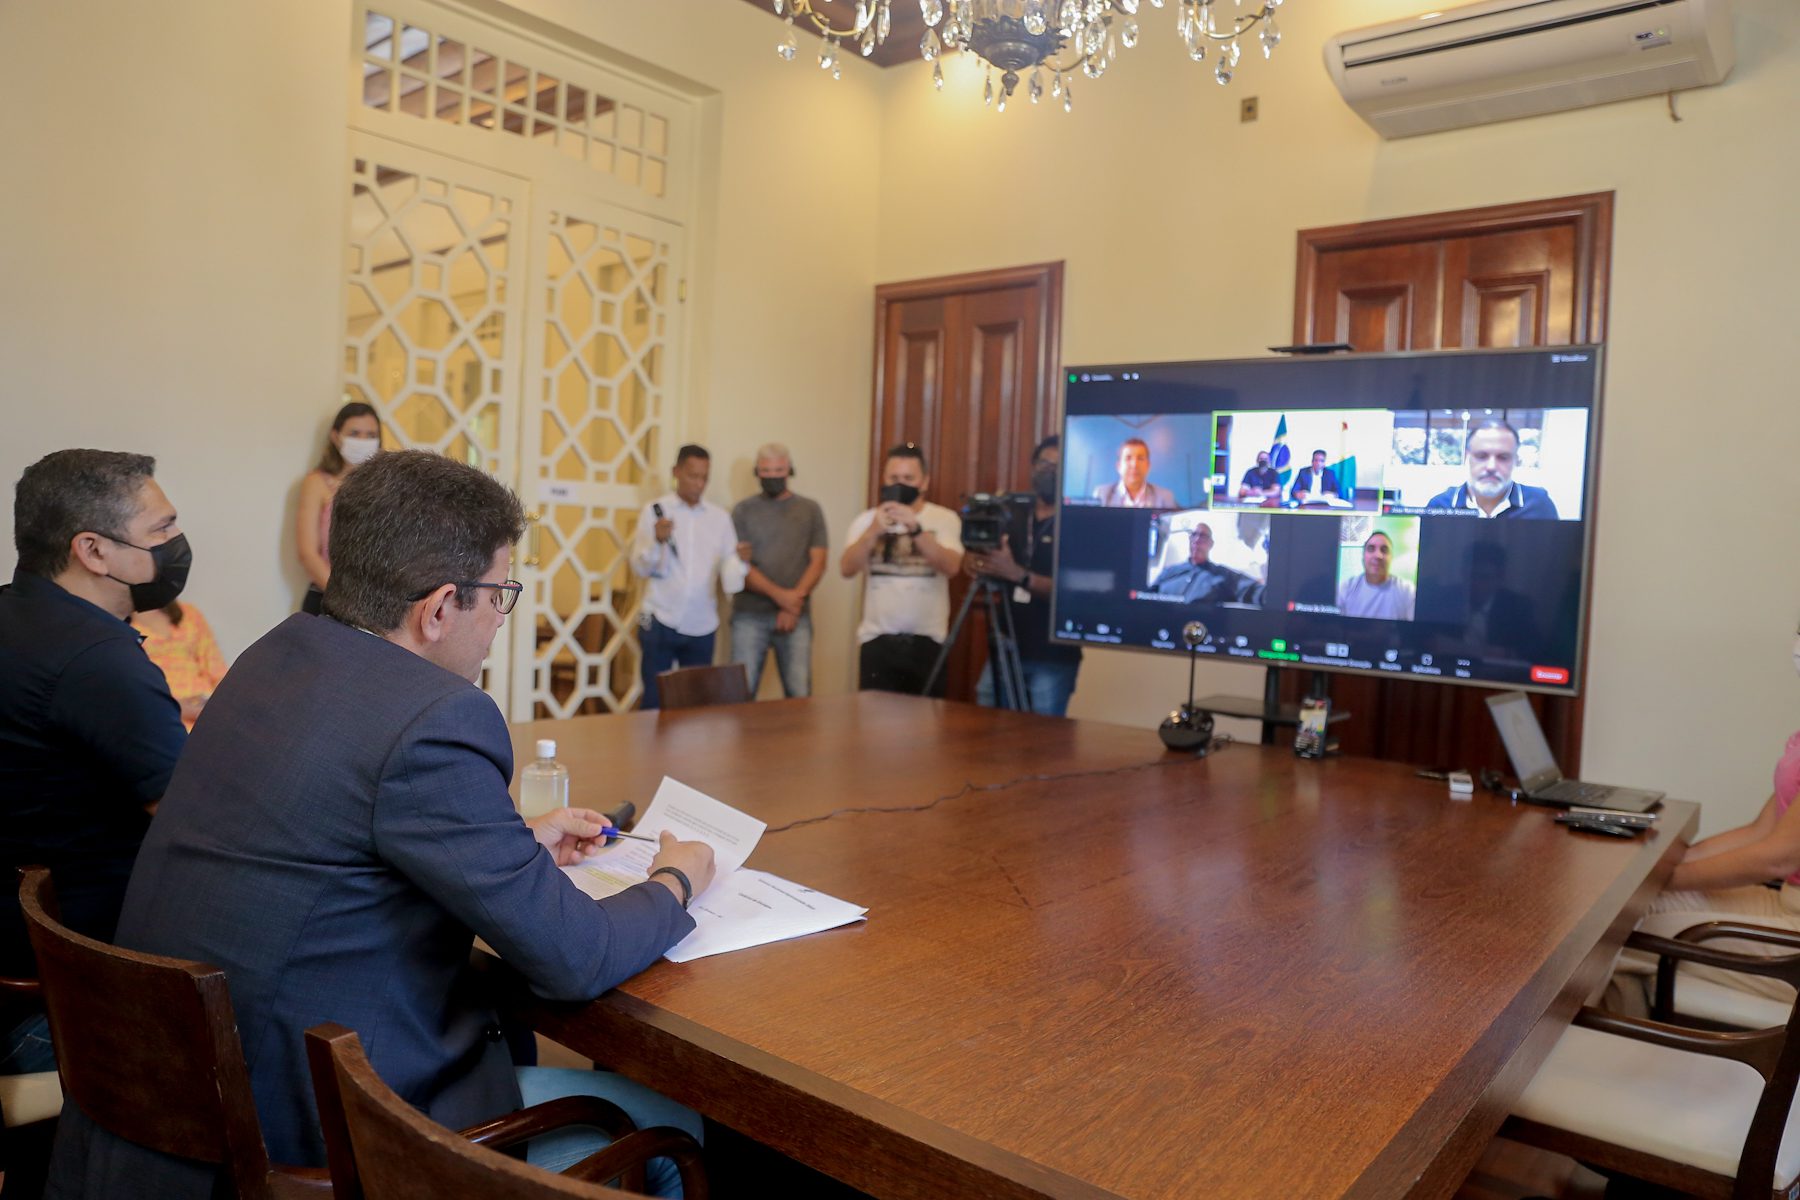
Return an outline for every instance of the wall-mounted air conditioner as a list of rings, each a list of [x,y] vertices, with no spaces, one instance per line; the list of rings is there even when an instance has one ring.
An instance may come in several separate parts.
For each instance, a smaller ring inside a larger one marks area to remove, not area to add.
[[[1325,42],[1325,63],[1346,102],[1384,137],[1393,138],[1532,115],[1718,83],[1728,75],[1734,62],[1730,0],[1483,0],[1477,3],[1339,34]]]

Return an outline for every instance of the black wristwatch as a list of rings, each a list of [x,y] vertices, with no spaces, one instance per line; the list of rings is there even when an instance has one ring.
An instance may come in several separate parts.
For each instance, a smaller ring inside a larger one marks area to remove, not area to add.
[[[680,886],[682,893],[680,903],[684,910],[688,909],[693,897],[693,891],[691,882],[684,872],[671,866],[663,866],[650,872],[649,877],[653,878],[658,875],[667,874],[673,877]]]

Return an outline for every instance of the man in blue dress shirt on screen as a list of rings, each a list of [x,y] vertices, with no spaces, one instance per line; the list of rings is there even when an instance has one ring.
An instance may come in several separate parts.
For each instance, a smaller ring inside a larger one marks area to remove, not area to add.
[[[25,470],[15,491],[14,536],[19,560],[10,586],[0,588],[0,869],[0,974],[30,977],[36,972],[18,906],[16,868],[36,864],[50,866],[65,923],[90,937],[111,941],[131,870],[149,822],[148,809],[161,798],[186,740],[178,705],[127,619],[135,611],[159,608],[173,600],[185,583],[189,553],[173,506],[153,477],[155,460],[143,455],[73,448],[52,453]],[[0,1005],[0,1074],[54,1070],[44,1017],[34,1003]]]
[[[1504,421],[1490,420],[1478,424],[1470,430],[1465,443],[1465,461],[1469,475],[1468,482],[1446,490],[1428,501],[1427,508],[1455,510],[1484,518],[1558,519],[1558,512],[1546,489],[1513,482],[1512,476],[1517,460],[1520,441],[1517,431]]]

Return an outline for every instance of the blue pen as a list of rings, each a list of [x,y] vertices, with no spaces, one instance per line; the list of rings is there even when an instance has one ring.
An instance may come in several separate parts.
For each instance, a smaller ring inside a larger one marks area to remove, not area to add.
[[[659,839],[644,835],[628,833],[611,826],[605,826],[601,836],[609,840],[622,838],[656,843]]]

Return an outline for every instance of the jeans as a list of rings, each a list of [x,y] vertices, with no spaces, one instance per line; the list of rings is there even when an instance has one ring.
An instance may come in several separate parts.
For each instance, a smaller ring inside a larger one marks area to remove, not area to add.
[[[699,1115],[635,1081],[609,1072],[547,1067],[516,1068],[524,1107],[571,1095],[593,1095],[614,1102],[630,1116],[639,1129],[670,1125],[691,1134],[698,1142],[702,1136],[702,1123]],[[573,1126],[532,1140],[527,1147],[527,1159],[532,1165],[557,1173],[610,1144],[603,1131]],[[679,1175],[672,1160],[660,1158],[648,1162],[646,1183],[650,1196],[682,1197]]]
[[[29,1074],[56,1070],[57,1066],[45,1014],[37,1013],[25,1018],[9,1032],[0,1050],[0,1075]]]
[[[716,633],[694,636],[683,635],[650,616],[641,628],[640,640],[643,693],[641,708],[647,710],[660,708],[660,699],[656,675],[676,667],[708,666],[713,662]]]
[[[732,661],[745,666],[751,697],[756,695],[769,650],[773,649],[777,668],[787,698],[808,697],[811,693],[811,663],[812,629],[809,613],[802,613],[791,633],[776,632],[777,613],[742,612],[733,614],[731,625]]]
[[[1029,710],[1040,715],[1064,716],[1075,685],[1080,661],[1037,661],[1022,658],[1021,664]],[[981,706],[996,707],[998,703],[998,689],[994,676],[994,660],[990,657],[982,672],[977,687],[977,701]]]

